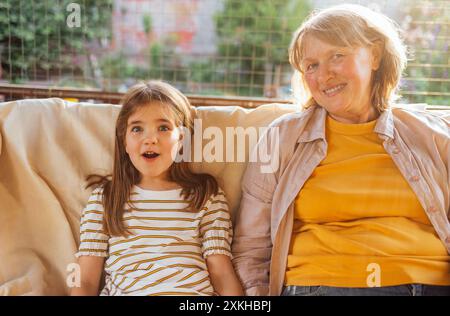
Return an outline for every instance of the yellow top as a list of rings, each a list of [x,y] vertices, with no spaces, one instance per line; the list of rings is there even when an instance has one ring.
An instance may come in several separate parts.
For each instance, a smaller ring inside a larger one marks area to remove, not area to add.
[[[294,226],[289,251],[285,281],[285,285],[314,286],[318,285],[344,287],[390,286],[412,283],[419,283],[433,285],[450,285],[450,257],[431,224],[416,196],[390,157],[383,148],[382,141],[374,131],[376,121],[360,124],[344,124],[327,117],[326,134],[328,145],[327,157],[320,163],[299,193],[295,202]]]

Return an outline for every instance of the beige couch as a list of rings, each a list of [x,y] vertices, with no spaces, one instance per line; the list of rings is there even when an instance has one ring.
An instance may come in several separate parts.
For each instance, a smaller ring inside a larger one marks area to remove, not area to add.
[[[107,174],[111,172],[115,120],[119,110],[118,106],[106,104],[72,103],[55,98],[47,99],[24,100],[0,104],[0,295],[67,295],[66,279],[69,274],[68,265],[76,260],[74,256],[79,240],[79,226],[80,214],[91,192],[84,189],[86,176],[92,173]],[[295,110],[294,106],[270,104],[249,111],[238,107],[201,107],[195,109],[197,117],[202,119],[203,127],[217,126],[225,133],[225,127],[267,126],[271,121],[281,115]],[[216,177],[229,198],[232,215],[236,210],[240,196],[240,181],[246,163],[193,163],[194,170],[211,173]],[[205,145],[210,140],[204,140]]]

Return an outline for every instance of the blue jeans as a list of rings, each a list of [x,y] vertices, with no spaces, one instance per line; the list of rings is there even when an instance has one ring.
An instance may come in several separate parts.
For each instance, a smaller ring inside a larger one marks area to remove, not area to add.
[[[290,286],[284,287],[281,295],[284,296],[450,296],[450,286],[436,286],[417,284],[408,284],[406,285],[394,286],[367,288],[347,288],[339,287],[317,286]]]

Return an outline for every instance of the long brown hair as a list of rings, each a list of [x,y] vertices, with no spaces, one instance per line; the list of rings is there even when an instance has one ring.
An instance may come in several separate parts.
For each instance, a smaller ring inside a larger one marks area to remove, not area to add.
[[[178,90],[172,86],[162,81],[151,81],[140,83],[130,88],[121,101],[122,106],[116,122],[114,158],[112,175],[105,176],[91,175],[87,177],[88,184],[86,188],[93,186],[103,186],[103,197],[102,202],[104,209],[104,219],[103,224],[105,232],[112,236],[126,236],[130,234],[124,224],[123,219],[126,203],[132,208],[130,197],[132,186],[139,183],[142,177],[132,163],[125,149],[125,141],[128,119],[137,109],[156,101],[168,107],[174,115],[177,126],[183,126],[193,134],[193,118],[191,112],[191,106],[187,98]],[[200,210],[205,204],[210,196],[218,193],[218,184],[214,177],[208,174],[197,174],[192,172],[186,161],[172,163],[169,172],[170,180],[181,186],[183,198],[189,201],[188,208],[194,211]]]

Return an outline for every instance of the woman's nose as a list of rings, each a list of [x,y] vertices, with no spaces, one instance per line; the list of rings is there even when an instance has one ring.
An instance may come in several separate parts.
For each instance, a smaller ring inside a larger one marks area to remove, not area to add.
[[[334,76],[334,73],[331,66],[327,63],[325,63],[321,65],[320,66],[318,69],[318,80],[323,83],[328,81],[328,80]]]

